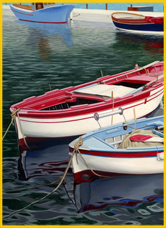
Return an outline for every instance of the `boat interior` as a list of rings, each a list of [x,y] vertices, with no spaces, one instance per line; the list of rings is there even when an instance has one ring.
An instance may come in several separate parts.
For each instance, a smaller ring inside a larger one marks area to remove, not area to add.
[[[146,18],[145,17],[145,16],[138,13],[137,15],[137,13],[123,12],[116,12],[112,14],[113,17],[117,19],[131,19],[138,20]]]
[[[32,12],[32,8],[31,5],[27,5],[17,4],[13,4],[13,6],[23,9],[27,10],[31,10]]]
[[[31,5],[27,5],[17,4],[13,4],[13,6],[17,7],[22,9],[29,10],[33,11],[38,10],[45,8],[52,7],[50,6],[54,6],[57,4],[53,3],[32,3]]]
[[[104,140],[105,142],[112,146],[116,149],[118,149],[119,145],[121,144],[124,139],[128,134],[122,134],[124,135],[120,135],[113,137],[108,138]]]
[[[144,85],[144,84],[135,83],[131,83],[121,82],[122,83],[118,83],[115,85],[107,85],[103,84],[95,85],[89,87],[85,87],[81,89],[75,90],[70,93],[68,93],[69,97],[64,97],[64,102],[62,99],[61,101],[54,105],[45,107],[39,110],[52,110],[67,109],[74,106],[95,104],[96,103],[105,101],[111,98],[112,96],[112,91],[113,93],[114,100],[117,97],[121,97],[138,91],[136,90]]]
[[[129,142],[129,147],[144,147],[142,146],[146,147],[152,145],[150,146],[154,146],[154,145],[153,141],[152,143],[147,143],[149,144],[143,143],[143,144],[139,142],[133,142],[133,145],[127,136],[128,137],[130,133],[130,136],[135,135],[131,133],[134,132],[135,129],[133,128],[132,127],[131,132],[113,137],[103,139],[103,141],[110,145],[116,149],[122,149],[123,147],[122,143],[124,140],[128,140]],[[152,135],[154,134],[150,133],[152,134],[148,133],[154,129],[163,134],[164,130],[164,127],[162,126],[154,128],[151,125],[148,129],[147,127],[146,130],[143,130],[144,131],[143,133],[145,134]],[[141,133],[142,135],[142,129],[137,129],[137,134]],[[156,144],[155,142],[155,146],[159,146],[158,145],[162,146],[163,144],[164,143],[160,143]]]
[[[127,96],[130,97],[138,93],[143,90],[146,90],[150,87],[144,87],[148,83],[153,81],[156,86],[156,75],[157,71],[160,76],[163,72],[163,64],[158,64],[158,69],[153,68],[149,70],[148,69],[140,73],[140,71],[123,73],[113,76],[108,75],[97,79],[95,81],[86,83],[78,86],[65,88],[60,90],[58,89],[46,92],[46,93],[37,97],[35,96],[25,99],[21,103],[15,104],[15,108],[23,108],[29,110],[52,111],[56,110],[77,109],[84,109],[90,105],[94,107],[98,107],[98,103],[101,102],[109,103],[109,105],[114,102],[114,104],[121,99],[126,99]]]

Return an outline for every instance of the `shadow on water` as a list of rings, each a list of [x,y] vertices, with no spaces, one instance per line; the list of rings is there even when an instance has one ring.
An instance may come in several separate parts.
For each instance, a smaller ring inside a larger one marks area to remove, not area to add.
[[[45,39],[50,36],[53,36],[54,39],[58,41],[61,40],[62,42],[62,44],[73,45],[72,38],[72,34],[70,26],[70,22],[68,25],[67,23],[61,24],[52,24],[34,23],[22,21],[18,21],[16,22],[22,25],[27,27],[29,31],[28,30],[27,42],[31,45],[35,44],[35,41],[45,38]]]
[[[129,49],[135,47],[143,49],[143,50],[152,54],[158,53],[160,54],[162,53],[163,55],[164,50],[163,41],[163,37],[157,36],[144,35],[140,35],[128,33],[123,32],[120,31],[116,32],[116,40],[120,42],[117,42],[118,45],[122,46],[125,44],[124,48],[127,45]]]
[[[74,185],[74,198],[79,212],[89,211],[94,210],[102,210],[107,208],[108,213],[113,213],[108,207],[112,207],[129,208],[135,210],[140,210],[140,214],[144,215],[149,212],[145,210],[148,208],[155,211],[155,206],[153,209],[153,202],[157,202],[159,203],[163,202],[163,174],[157,174],[155,175],[146,175],[128,176],[124,177],[121,176],[113,178],[103,179],[97,179],[93,181],[88,182]],[[159,211],[162,211],[162,208],[158,208]],[[146,204],[143,207],[142,204]]]

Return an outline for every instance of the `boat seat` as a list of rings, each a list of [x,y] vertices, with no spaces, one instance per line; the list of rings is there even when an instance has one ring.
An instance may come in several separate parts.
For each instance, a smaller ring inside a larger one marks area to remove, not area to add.
[[[125,96],[125,95],[130,93],[136,89],[134,88],[118,85],[112,85],[100,84],[96,85],[96,83],[94,86],[83,88],[73,92],[76,92],[74,93],[85,94],[103,96],[112,97],[112,91],[113,93],[113,97],[120,97]]]
[[[25,5],[17,4],[13,4],[13,6],[24,9],[28,10],[32,10],[31,5]]]

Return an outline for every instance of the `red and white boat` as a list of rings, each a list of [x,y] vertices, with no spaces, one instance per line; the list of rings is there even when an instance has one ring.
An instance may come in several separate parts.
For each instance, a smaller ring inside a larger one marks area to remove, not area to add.
[[[98,122],[94,118],[94,113],[105,116],[105,117],[100,120],[100,126],[105,127],[114,124],[124,122],[124,115],[127,122],[134,119],[133,109],[135,109],[136,119],[147,115],[154,111],[159,105],[163,96],[163,62],[156,61],[143,67],[135,67],[134,69],[121,73],[112,76],[110,75],[105,76],[84,84],[72,87],[65,88],[60,90],[58,89],[50,91],[38,97],[33,96],[11,106],[10,111],[11,113],[15,112],[15,125],[19,142],[19,146],[25,146],[26,141],[29,147],[31,142],[39,139],[54,138],[58,139],[63,138],[69,138],[78,136],[99,128]],[[120,106],[123,111],[123,115],[109,116],[110,113],[119,109]]]

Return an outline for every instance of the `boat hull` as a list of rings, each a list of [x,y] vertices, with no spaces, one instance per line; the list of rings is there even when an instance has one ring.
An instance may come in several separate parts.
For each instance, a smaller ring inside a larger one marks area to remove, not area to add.
[[[68,18],[70,14],[74,7],[73,5],[69,5],[57,6],[46,8],[39,10],[34,11],[21,9],[21,8],[10,5],[11,9],[15,15],[19,20],[32,22],[41,23],[66,23],[68,22]]]
[[[28,143],[39,138],[41,139],[50,138],[58,140],[61,138],[77,137],[93,130],[105,127],[110,125],[132,120],[135,118],[140,118],[148,115],[158,108],[163,96],[163,62],[156,61],[141,68],[128,71],[111,76],[110,75],[99,78],[94,81],[73,87],[70,87],[59,90],[58,89],[47,92],[44,94],[37,97],[33,96],[11,106],[10,109],[11,114],[16,113],[15,118],[15,125],[17,132],[19,146],[26,145],[24,138],[28,138]],[[100,118],[97,122],[94,117],[96,112],[100,117]],[[116,99],[112,100],[109,96],[113,92]],[[128,87],[123,86],[119,83],[127,83]],[[114,111],[117,115],[111,116]],[[150,77],[158,75],[158,78]],[[96,91],[100,95],[95,95]],[[100,89],[104,92],[99,92]]]
[[[94,118],[94,112],[86,115],[73,116],[73,117],[56,118],[42,119],[40,118],[16,117],[15,122],[19,143],[20,146],[22,141],[24,143],[23,137],[29,137],[36,138],[34,137],[44,138],[48,137],[49,138],[63,138],[82,135],[88,132],[92,131],[101,127],[105,127],[111,125],[112,117],[110,116],[103,118],[99,121],[100,125],[98,123]],[[133,120],[134,118],[133,109],[135,109],[136,117],[139,118],[146,116],[155,110],[159,105],[161,101],[163,94],[163,87],[161,87],[151,92],[151,96],[138,100],[136,100],[127,105],[124,103],[122,107],[124,115],[127,121]],[[123,115],[114,115],[113,118],[113,124],[121,123],[125,121]],[[104,115],[105,113],[113,111],[111,109],[105,108],[105,110],[101,112],[98,112],[98,114]],[[23,136],[21,128],[23,129]]]
[[[113,13],[112,16],[112,20],[116,28],[117,28],[124,31],[128,32],[145,34],[150,35],[150,34],[155,35],[163,35],[164,25],[163,23],[153,23],[145,20],[145,18],[143,15],[128,13],[122,13],[122,15],[124,14],[126,18],[116,18],[116,16],[115,17]],[[128,19],[133,16],[138,16],[138,19]],[[116,13],[114,14],[116,15]],[[142,16],[142,20],[141,18]],[[119,14],[120,16],[120,13]]]
[[[157,150],[152,157],[136,157],[138,158],[133,157],[127,158],[121,157],[111,157],[99,156],[87,154],[82,154],[83,157],[88,164],[95,173],[95,174],[91,171],[85,163],[82,158],[79,154],[75,155],[73,159],[73,163],[72,168],[73,166],[74,179],[75,183],[79,183],[83,181],[89,181],[89,179],[95,176],[98,177],[110,177],[122,175],[135,175],[156,174],[163,173],[164,166],[162,158],[163,158],[163,151],[160,151],[160,157],[157,156]]]
[[[145,144],[140,145],[140,144],[135,145],[130,144],[124,148],[123,146],[119,146],[125,137],[132,132],[133,128],[139,129],[150,130],[163,127],[163,116],[157,116],[159,117],[146,118],[138,119],[135,126],[135,121],[131,121],[126,124],[131,127],[124,128],[123,124],[119,124],[94,131],[87,134],[82,137],[83,143],[79,148],[79,152],[75,152],[72,160],[72,164],[75,182],[88,181],[94,176],[109,177],[120,175],[137,175],[154,174],[163,173],[164,157],[164,150],[162,142],[158,144],[152,143],[147,145]],[[78,138],[69,144],[70,153],[73,153],[74,148]]]
[[[163,35],[163,23],[161,24],[144,24],[140,25],[128,24],[124,24],[113,21],[114,24],[116,28],[127,31],[131,32],[140,33],[153,34]]]

